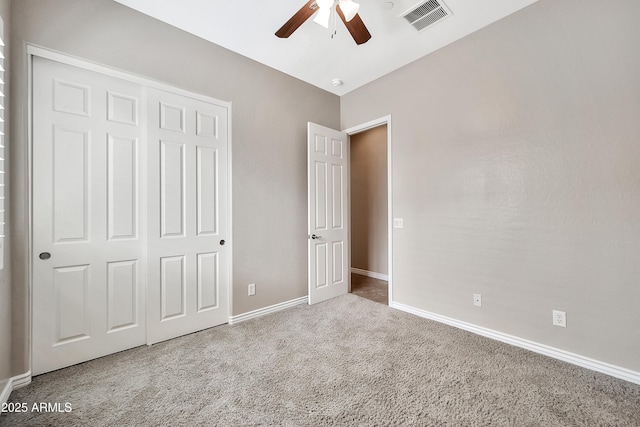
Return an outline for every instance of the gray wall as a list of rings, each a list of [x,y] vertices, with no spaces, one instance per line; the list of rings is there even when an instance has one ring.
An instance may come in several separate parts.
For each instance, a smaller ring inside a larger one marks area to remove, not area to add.
[[[136,12],[110,0],[21,0],[13,3],[13,40],[15,73],[12,87],[16,90],[14,126],[16,147],[13,154],[14,230],[16,241],[13,248],[16,255],[14,281],[14,372],[25,373],[28,350],[28,299],[26,275],[26,122],[26,64],[25,41],[165,82],[189,90],[232,102],[233,198],[234,253],[233,314],[235,315],[307,295],[306,158],[306,122],[311,121],[334,128],[339,127],[339,98],[329,93]],[[256,296],[247,297],[248,283],[257,283]]]
[[[5,238],[4,251],[4,268],[0,273],[0,393],[3,390],[12,374],[11,367],[11,290],[10,269],[11,263],[10,240],[10,231],[7,225],[5,233],[8,237]],[[6,58],[9,58],[10,38],[10,0],[0,0],[0,16],[3,22],[3,29],[2,38],[5,43],[4,53]],[[7,212],[10,210],[10,199],[8,196],[8,176],[9,162],[5,162],[5,166],[7,173],[5,175],[5,183],[6,187],[5,194],[5,208]],[[4,90],[5,96],[5,118],[10,117],[10,110],[9,106],[10,100],[8,84],[5,84]],[[9,145],[11,135],[9,133],[9,123],[5,121],[5,145]],[[4,78],[5,82],[9,81],[9,73],[10,61],[5,59],[5,72]],[[9,149],[5,148],[5,157],[8,153]]]
[[[388,239],[387,154],[387,125],[382,125],[354,135],[350,135],[351,235],[351,267],[382,274],[388,274]]]
[[[527,8],[341,98],[342,128],[348,128],[391,113],[392,119],[394,217],[404,217],[404,228],[394,230],[393,295],[398,302],[640,372],[640,151],[640,1],[614,0],[605,5],[595,0],[541,0]],[[567,329],[552,326],[552,308],[567,311]],[[483,307],[472,306],[472,293],[483,295]]]

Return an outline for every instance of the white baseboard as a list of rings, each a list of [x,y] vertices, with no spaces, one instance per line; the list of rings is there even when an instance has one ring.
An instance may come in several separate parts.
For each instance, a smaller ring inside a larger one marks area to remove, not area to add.
[[[640,384],[640,372],[634,371],[573,353],[521,338],[472,324],[426,311],[396,302],[391,302],[390,307],[413,314],[421,317],[442,323],[515,346],[522,348],[541,354],[575,365],[612,376],[636,384]]]
[[[26,386],[31,383],[32,379],[32,375],[30,371],[26,372],[26,373],[16,376],[12,378],[13,390],[15,390]]]
[[[351,273],[357,274],[368,277],[374,278],[376,279],[388,281],[388,275],[380,273],[373,272],[353,267],[351,267]]]
[[[7,402],[9,398],[12,391],[19,388],[23,387],[27,385],[31,382],[31,372],[29,372],[10,378],[5,385],[3,389],[0,393],[0,405],[1,405]]]
[[[281,303],[277,304],[267,307],[252,311],[240,315],[234,316],[229,317],[229,324],[233,324],[264,316],[273,313],[298,305],[305,304],[308,302],[308,296],[303,297]]]
[[[7,402],[11,393],[13,389],[12,387],[12,383],[11,379],[9,379],[0,393],[0,406]]]

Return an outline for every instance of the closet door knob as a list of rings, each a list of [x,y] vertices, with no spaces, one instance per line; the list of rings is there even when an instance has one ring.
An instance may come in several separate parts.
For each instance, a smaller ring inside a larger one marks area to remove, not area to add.
[[[51,254],[48,252],[43,252],[39,254],[39,258],[42,260],[47,260],[51,258]]]

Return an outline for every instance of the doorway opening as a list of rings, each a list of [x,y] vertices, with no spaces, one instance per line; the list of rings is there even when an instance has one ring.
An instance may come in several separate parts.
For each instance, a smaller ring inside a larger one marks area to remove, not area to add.
[[[351,287],[350,291],[356,295],[384,304],[390,304],[392,300],[391,293],[391,201],[391,179],[390,118],[387,117],[347,130],[349,137],[350,161],[350,197]]]

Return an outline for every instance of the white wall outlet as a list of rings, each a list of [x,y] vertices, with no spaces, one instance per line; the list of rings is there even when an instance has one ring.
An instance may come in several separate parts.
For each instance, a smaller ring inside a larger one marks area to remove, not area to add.
[[[253,283],[248,285],[248,296],[252,296],[255,295],[256,291],[256,287],[255,283]]]
[[[473,294],[473,305],[476,306],[481,306],[482,304],[482,298],[481,294]]]
[[[553,320],[553,325],[566,328],[566,314],[564,311],[552,310]]]
[[[393,220],[393,224],[394,228],[404,228],[403,222],[403,218],[394,218]]]

